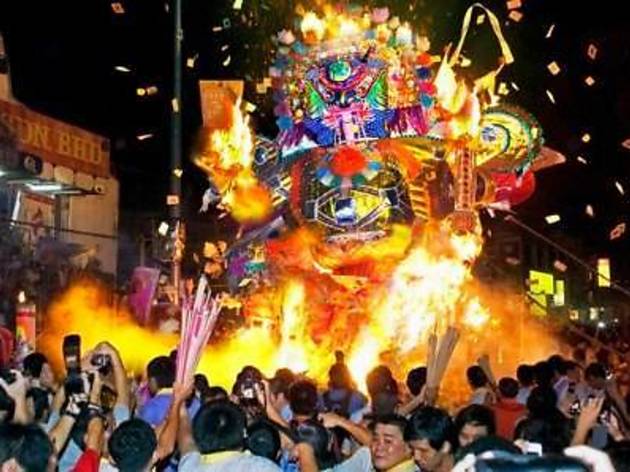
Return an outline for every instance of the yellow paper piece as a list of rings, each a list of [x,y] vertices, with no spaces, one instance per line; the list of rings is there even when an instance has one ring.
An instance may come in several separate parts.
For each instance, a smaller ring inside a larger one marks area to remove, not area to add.
[[[549,224],[554,224],[559,222],[560,220],[561,222],[561,218],[560,216],[556,214],[552,214],[545,217],[546,222]]]
[[[625,191],[622,185],[617,181],[615,181],[615,185],[620,194],[623,195],[625,194]]]
[[[582,142],[587,143],[591,141],[591,137],[589,133],[584,133],[581,138]]]
[[[523,15],[520,11],[516,10],[512,10],[508,16],[509,18],[515,22],[520,22],[523,16]]]
[[[588,216],[593,217],[594,217],[594,210],[592,206],[593,205],[588,204],[585,209],[585,212]]]
[[[179,204],[180,200],[178,195],[168,195],[167,198],[167,205],[170,206],[174,206]]]
[[[187,58],[186,65],[187,67],[192,69],[193,68],[195,67],[195,64],[198,57],[198,54],[195,55],[195,56]]]
[[[231,56],[229,54],[228,57],[224,60],[222,64],[223,64],[224,67],[226,67],[230,64],[231,60]]]
[[[171,105],[172,109],[173,112],[178,113],[180,108],[179,107],[179,101],[175,98],[174,97],[171,101]]]
[[[566,264],[559,260],[555,260],[553,264],[554,268],[561,272],[565,272],[567,269],[568,268]]]
[[[584,81],[585,81],[586,85],[591,86],[595,84],[595,79],[591,76],[587,76]]]
[[[234,0],[233,7],[234,10],[241,10],[243,2],[243,0]]]
[[[156,86],[150,86],[146,88],[146,92],[149,96],[157,94],[158,90],[158,87]]]
[[[138,96],[142,96],[146,95],[146,90],[143,88],[138,88],[137,87],[136,92]]]
[[[551,102],[551,103],[556,104],[555,98],[551,91],[547,90],[546,89],[546,93],[548,97]]]
[[[253,104],[249,102],[245,102],[245,108],[246,112],[250,113],[254,112],[257,108],[256,105]]]
[[[497,92],[499,95],[506,96],[509,94],[509,90],[505,82],[501,82],[498,87],[498,88]]]
[[[551,38],[552,35],[555,28],[555,24],[551,24],[546,34],[545,38],[547,39]]]
[[[519,91],[520,89],[517,85],[516,83],[512,82],[510,84],[512,88],[516,91]]]
[[[181,178],[183,174],[183,170],[179,168],[173,170],[173,174],[178,178]]]
[[[480,25],[484,23],[486,17],[485,14],[481,14],[477,16],[476,21],[476,25]]]
[[[554,61],[547,65],[547,67],[548,69],[553,76],[557,75],[561,70],[558,64]]]
[[[585,165],[589,164],[588,163],[586,159],[581,156],[578,156],[577,159],[577,161]]]

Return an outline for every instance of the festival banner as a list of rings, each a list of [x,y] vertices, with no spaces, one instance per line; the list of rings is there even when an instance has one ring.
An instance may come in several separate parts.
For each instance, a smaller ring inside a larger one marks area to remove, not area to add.
[[[37,194],[25,192],[20,192],[19,201],[19,209],[17,215],[17,220],[21,223],[26,223],[21,227],[23,234],[23,241],[27,246],[35,247],[41,238],[50,236],[51,228],[55,226],[55,200]]]
[[[151,307],[159,281],[160,269],[145,267],[136,267],[133,274],[132,279],[130,293],[128,299],[128,303],[132,312],[140,324],[145,325],[150,321]]]
[[[0,100],[0,123],[9,130],[20,154],[31,155],[36,157],[55,166],[64,166],[76,172],[80,172],[99,177],[109,177],[109,142],[106,138],[51,118],[31,110],[21,104]]]

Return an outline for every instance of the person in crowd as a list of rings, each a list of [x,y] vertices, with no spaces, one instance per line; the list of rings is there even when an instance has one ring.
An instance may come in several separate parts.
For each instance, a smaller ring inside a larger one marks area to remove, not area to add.
[[[55,379],[53,371],[45,355],[37,351],[26,356],[23,361],[23,373],[28,380],[31,388],[37,388],[48,391],[53,392],[56,390]]]
[[[556,393],[558,404],[562,403],[568,391],[570,382],[566,374],[567,374],[566,361],[559,355],[553,355],[548,359],[547,363],[551,369],[552,375],[551,383]]]
[[[289,390],[289,402],[293,417],[290,423],[298,424],[304,421],[312,419],[318,414],[318,398],[317,387],[312,381],[304,379],[296,382],[292,384]]]
[[[519,390],[517,396],[517,400],[520,404],[525,405],[530,394],[532,389],[534,388],[535,378],[533,365],[522,364],[518,366],[516,374],[519,384]]]
[[[369,446],[365,446],[357,450],[352,457],[330,469],[335,472],[370,472],[374,471],[381,472],[416,472],[420,470],[414,463],[411,449],[405,440],[404,434],[407,427],[407,420],[399,415],[391,414],[378,417],[374,420],[372,438]],[[351,422],[345,421],[339,425],[350,427]]]
[[[399,396],[398,385],[389,367],[383,365],[379,365],[370,371],[366,378],[366,384],[369,396],[369,402],[365,407],[351,415],[351,420],[357,423],[366,422],[369,418],[391,414],[395,412],[399,402]]]
[[[416,464],[422,471],[431,472],[444,472],[452,470],[454,463],[453,453],[455,448],[453,421],[446,411],[432,407],[421,407],[410,418],[405,431],[405,439],[411,449]]]
[[[493,411],[488,407],[484,405],[480,405],[472,404],[460,411],[457,415],[454,423],[455,433],[459,447],[465,447],[481,437],[494,435],[496,430],[496,423]]]
[[[281,446],[281,439],[277,426],[266,419],[260,419],[248,426],[247,430],[246,449],[256,456],[264,457],[275,463],[280,460]]]
[[[203,403],[206,403],[219,400],[228,400],[229,396],[228,392],[222,387],[218,386],[210,386],[205,392],[203,399]]]
[[[291,386],[294,381],[294,377],[291,373],[289,376],[278,371],[275,376],[269,381],[269,395],[271,405],[282,419],[287,423],[291,421],[293,417],[293,413],[291,409],[289,398],[289,394]]]
[[[540,361],[534,365],[534,374],[535,382],[536,386],[542,387],[553,386],[552,379],[553,381],[553,371],[550,365],[545,361]]]
[[[467,369],[466,375],[467,377],[468,383],[472,391],[471,398],[469,402],[470,405],[488,405],[494,403],[494,395],[488,379],[482,368],[476,364]]]
[[[427,369],[424,365],[413,369],[409,371],[406,380],[406,385],[411,395],[415,397],[419,395],[426,383],[427,375]]]
[[[325,411],[334,412],[348,418],[353,414],[365,407],[366,403],[365,397],[359,392],[354,387],[350,372],[347,366],[343,363],[335,363],[329,370],[329,374],[328,388],[323,394],[321,399],[322,403],[322,409]]]
[[[138,417],[154,427],[161,425],[165,420],[172,402],[172,389],[175,379],[175,363],[171,357],[161,356],[155,358],[148,363],[147,370],[148,385],[152,396],[142,407],[139,412]],[[200,403],[195,397],[188,408],[193,416],[200,406]]]
[[[0,470],[4,472],[53,472],[56,467],[55,456],[52,444],[45,432],[39,426],[31,425],[14,424],[0,424]]]
[[[519,403],[517,399],[519,388],[518,382],[514,378],[504,377],[498,382],[499,397],[497,402],[490,407],[494,413],[496,424],[496,435],[510,441],[514,439],[514,431],[518,421],[524,418],[526,414],[526,410],[525,406]]]
[[[249,472],[253,471],[268,472],[278,471],[281,469],[269,459],[245,452],[245,446],[246,416],[243,410],[237,405],[228,401],[215,401],[202,406],[191,425],[188,412],[184,409],[180,409],[180,420],[178,438],[178,445],[181,456],[178,470],[184,472],[189,471],[224,472]]]

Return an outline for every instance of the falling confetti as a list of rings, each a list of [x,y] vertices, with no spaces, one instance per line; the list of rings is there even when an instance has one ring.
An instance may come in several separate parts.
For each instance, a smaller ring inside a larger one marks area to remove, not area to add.
[[[227,43],[226,45],[224,45],[221,47],[221,51],[224,52],[229,48],[229,46]]]
[[[520,89],[516,83],[515,82],[511,82],[510,84],[512,88],[516,91],[519,91]]]
[[[234,0],[233,7],[231,7],[235,10],[241,10],[243,2],[243,0]]]
[[[592,206],[593,205],[588,204],[587,206],[586,204],[585,213],[590,217],[594,217],[594,210]]]
[[[516,10],[512,10],[508,16],[509,18],[515,22],[520,22],[523,16],[523,15],[520,11]]]
[[[565,272],[567,269],[568,268],[566,264],[559,260],[555,260],[553,264],[554,268],[561,272]]]
[[[183,174],[183,170],[181,168],[177,168],[173,170],[173,176],[174,174],[177,178],[181,178]]]
[[[613,240],[618,238],[622,236],[625,232],[626,228],[626,224],[624,223],[619,223],[610,233],[609,238],[610,236],[610,240]]]
[[[143,96],[146,95],[146,90],[143,88],[137,88],[136,90],[136,94],[139,96]]]
[[[251,113],[253,113],[257,108],[258,107],[250,102],[245,102],[245,108],[246,112]]]
[[[589,133],[584,133],[581,138],[582,142],[587,143],[589,143],[591,141],[591,137]]]
[[[555,28],[555,24],[552,24],[548,29],[548,30],[545,37],[547,39],[551,38],[552,35]]]
[[[476,20],[476,24],[479,25],[483,24],[485,20],[485,15],[483,14],[481,14],[477,16]]]
[[[119,14],[120,15],[125,13],[124,7],[123,7],[122,3],[118,2],[112,2],[111,5],[112,10],[115,14]]]
[[[121,66],[115,66],[115,70],[118,70],[116,71],[127,73],[131,72],[131,69],[127,68],[129,67]]]
[[[179,105],[179,101],[175,98],[174,97],[171,101],[171,104],[172,110],[174,113],[178,113],[180,108]]]
[[[156,86],[150,86],[146,88],[146,92],[148,96],[154,95],[158,93],[158,87]]]
[[[582,156],[578,156],[577,159],[577,161],[585,165],[589,164],[588,163],[588,161],[584,158]]]
[[[586,85],[591,86],[595,84],[595,79],[591,76],[587,76],[584,81],[585,81]]]
[[[557,75],[561,70],[558,64],[554,61],[547,65],[547,67],[548,69],[553,76]]]
[[[628,138],[622,142],[621,146],[627,149],[630,149],[630,138]]]
[[[509,90],[506,84],[507,83],[501,82],[499,85],[497,92],[500,95],[505,96],[509,94]]]
[[[547,90],[546,91],[547,97],[548,97],[551,103],[556,104],[555,98],[551,91]]]
[[[617,189],[621,195],[624,195],[625,193],[623,186],[617,181],[615,181],[615,185]]]
[[[137,140],[142,141],[153,137],[153,134],[149,133],[144,134],[138,135],[136,136]]]
[[[520,8],[522,5],[522,4],[521,0],[509,0],[506,2],[507,8],[508,10],[512,10]]]
[[[598,51],[597,47],[593,44],[589,44],[588,48],[587,49],[587,53],[588,57],[592,60],[595,60],[597,56],[598,52]]]
[[[197,55],[187,58],[186,65],[189,68],[193,69],[195,66],[196,61],[198,57],[198,54],[195,54]]]
[[[168,223],[164,222],[161,222],[158,228],[158,233],[163,236],[166,236],[167,232],[168,234],[169,227]]]
[[[508,264],[513,266],[517,266],[520,264],[520,260],[518,258],[512,257],[507,257],[505,260]]]
[[[222,62],[224,63],[222,63],[224,67],[227,67],[231,62],[231,55],[227,55],[229,56]]]
[[[557,223],[561,220],[560,216],[556,214],[552,214],[545,217],[546,222],[549,224],[553,224]]]
[[[179,205],[180,200],[178,195],[168,195],[167,198],[167,206],[172,206]]]

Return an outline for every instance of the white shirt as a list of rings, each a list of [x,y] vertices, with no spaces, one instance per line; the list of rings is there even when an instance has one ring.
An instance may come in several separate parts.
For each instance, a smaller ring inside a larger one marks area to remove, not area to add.
[[[246,452],[232,451],[221,452],[203,456],[198,452],[195,451],[187,454],[180,460],[178,470],[186,472],[198,471],[211,472],[279,472],[281,469],[274,463],[268,459],[250,454]]]

